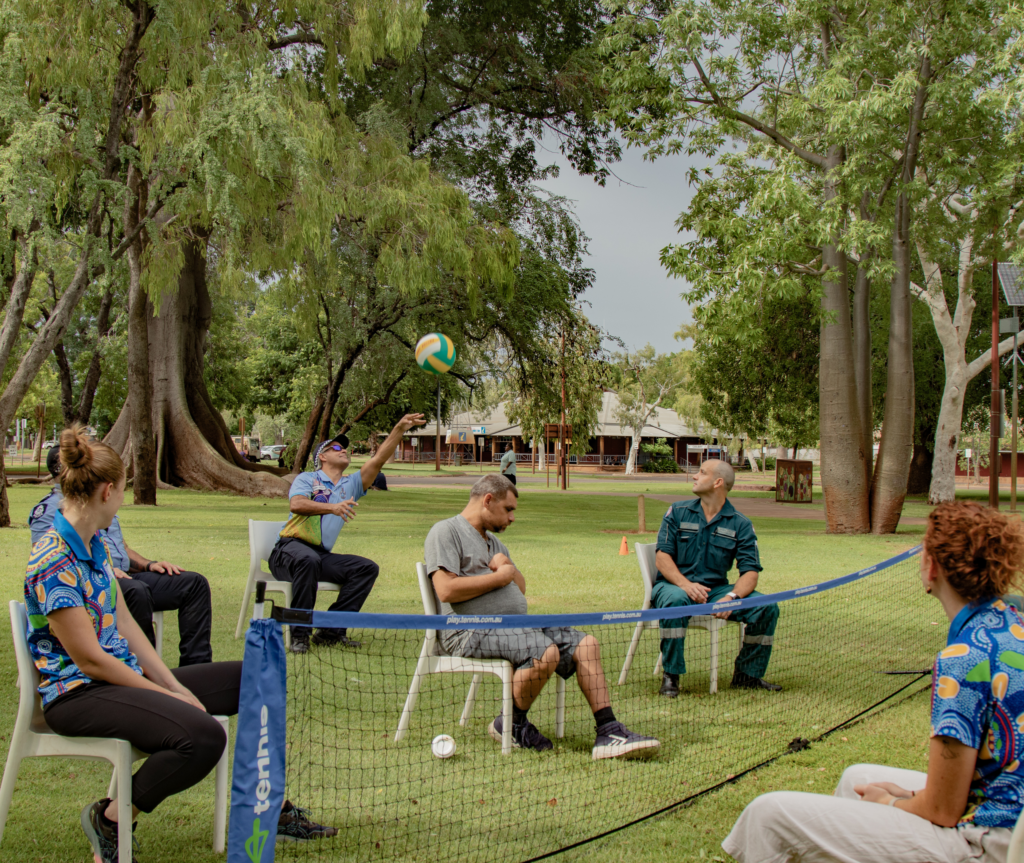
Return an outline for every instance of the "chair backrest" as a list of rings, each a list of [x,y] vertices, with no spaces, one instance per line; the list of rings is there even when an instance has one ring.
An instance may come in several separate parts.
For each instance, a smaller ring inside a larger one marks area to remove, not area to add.
[[[43,715],[41,700],[38,690],[39,682],[39,673],[32,660],[28,645],[27,614],[23,603],[13,600],[9,604],[12,635],[19,677],[20,697],[17,724],[24,722],[34,731],[39,732],[49,731]]]
[[[651,597],[653,585],[657,577],[656,556],[656,543],[643,544],[635,542],[634,546],[641,573],[644,589],[644,601],[641,609],[651,609]]]
[[[416,566],[418,582],[425,616],[441,615],[440,602],[433,587],[432,581],[427,572],[425,565],[421,562],[417,562]],[[428,645],[428,652],[435,651],[436,637],[437,631],[429,628],[425,633],[425,639]]]
[[[286,522],[280,521],[258,521],[249,519],[250,566],[250,576],[269,575],[269,571],[262,568],[262,562],[268,559]]]

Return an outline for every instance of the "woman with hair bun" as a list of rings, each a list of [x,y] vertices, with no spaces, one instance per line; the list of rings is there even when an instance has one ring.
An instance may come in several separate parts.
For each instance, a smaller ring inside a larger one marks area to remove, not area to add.
[[[79,426],[64,430],[60,438],[61,484],[65,497],[63,513],[56,513],[53,526],[34,546],[27,570],[24,592],[29,623],[28,646],[40,675],[39,689],[48,726],[64,736],[121,738],[150,755],[132,778],[133,813],[150,812],[165,799],[196,784],[215,767],[227,743],[222,727],[210,714],[237,714],[242,662],[206,663],[169,670],[129,613],[114,574],[109,552],[97,531],[108,528],[124,497],[125,471],[119,456],[109,446],[88,440]],[[113,863],[117,858],[117,800],[104,799],[86,806],[80,819],[98,863]],[[309,821],[304,811],[286,802],[278,832],[293,838],[314,838],[338,832]]]
[[[956,861],[1005,863],[1012,829],[1021,813],[1024,785],[1024,618],[1001,598],[1016,584],[1024,562],[1024,528],[1019,520],[970,502],[940,504],[931,512],[921,554],[921,580],[925,591],[939,601],[951,623],[946,646],[937,656],[933,673],[928,773],[867,764],[847,768],[832,797],[799,792],[774,792],[758,797],[747,806],[721,847],[741,863],[788,861],[863,861],[873,863],[949,863]]]

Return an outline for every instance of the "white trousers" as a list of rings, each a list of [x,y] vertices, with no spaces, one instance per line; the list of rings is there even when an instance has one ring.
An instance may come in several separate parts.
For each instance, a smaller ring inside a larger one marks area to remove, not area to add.
[[[721,847],[740,863],[941,863],[1005,863],[1012,829],[968,826],[941,828],[915,815],[893,807],[862,801],[852,788],[871,782],[893,782],[908,790],[922,790],[926,783],[926,773],[863,763],[846,769],[832,797],[804,792],[772,792],[758,797],[746,807]]]

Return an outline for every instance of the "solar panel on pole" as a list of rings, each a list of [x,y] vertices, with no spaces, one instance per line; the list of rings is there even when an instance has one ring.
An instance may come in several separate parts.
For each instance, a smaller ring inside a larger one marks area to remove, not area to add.
[[[1012,393],[1011,462],[1011,481],[1010,510],[1016,512],[1017,484],[1017,453],[1018,445],[1017,436],[1019,416],[1018,400],[1017,366],[1020,359],[1017,352],[1018,344],[1016,337],[1019,332],[1019,321],[1017,307],[1024,305],[1024,269],[1012,263],[998,263],[997,268],[1000,285],[1006,302],[1013,310],[1013,332],[1015,339],[1011,355],[1012,371]]]

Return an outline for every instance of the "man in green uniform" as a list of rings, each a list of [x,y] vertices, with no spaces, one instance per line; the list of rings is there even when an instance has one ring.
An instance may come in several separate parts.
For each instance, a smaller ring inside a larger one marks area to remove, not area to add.
[[[729,464],[719,460],[708,460],[702,464],[692,484],[698,500],[674,503],[665,515],[658,535],[656,560],[659,573],[652,591],[653,605],[658,608],[677,607],[762,595],[755,590],[761,566],[753,524],[727,501],[727,495],[734,483],[735,473]],[[732,686],[776,691],[782,688],[763,679],[771,655],[773,638],[779,614],[776,604],[716,613],[716,617],[733,619],[747,625],[742,648],[736,660]],[[678,694],[678,675],[685,673],[684,646],[689,618],[661,621],[661,644],[664,674],[660,694],[675,698]],[[733,586],[728,583],[727,575],[735,560],[741,576]]]

